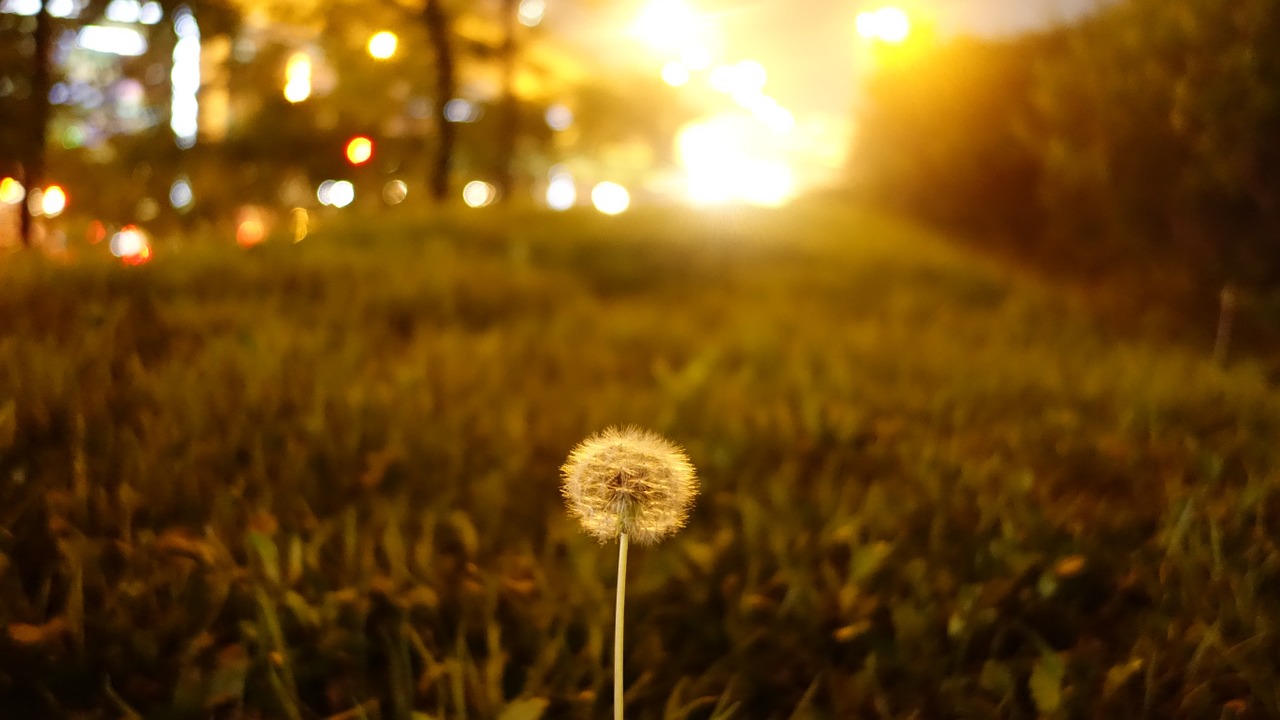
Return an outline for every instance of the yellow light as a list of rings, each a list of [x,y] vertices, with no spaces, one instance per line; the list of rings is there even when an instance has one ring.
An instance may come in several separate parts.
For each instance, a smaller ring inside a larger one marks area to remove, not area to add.
[[[704,70],[710,67],[712,63],[712,53],[706,46],[698,44],[690,44],[682,49],[680,58],[682,63],[691,70]]]
[[[293,227],[294,237],[294,243],[300,242],[307,236],[309,229],[309,216],[306,209],[300,207],[296,207],[291,210],[290,215]]]
[[[311,95],[312,89],[311,85],[312,65],[310,56],[305,52],[295,52],[289,59],[286,66],[286,83],[284,89],[284,96],[289,103],[298,103],[304,101]]]
[[[904,42],[910,34],[911,26],[910,19],[902,9],[895,7],[885,7],[877,10],[860,13],[856,16],[856,29],[859,35],[870,40],[878,40],[895,44]]]
[[[690,71],[683,63],[676,61],[672,61],[667,63],[663,66],[661,75],[664,82],[673,87],[678,87],[686,85],[690,80]]]
[[[713,88],[718,91],[732,96],[736,99],[761,95],[767,82],[767,71],[757,60],[744,60],[732,65],[720,65],[712,69],[709,80]]]
[[[358,136],[351,139],[346,146],[345,152],[347,160],[354,165],[360,165],[370,160],[373,153],[373,144],[372,140],[364,136]]]
[[[59,186],[53,185],[46,188],[41,198],[41,208],[44,215],[51,218],[56,217],[62,213],[65,209],[67,204],[67,197],[64,190]]]
[[[496,188],[492,185],[486,182],[477,180],[469,181],[464,187],[463,192],[463,199],[465,204],[470,207],[475,208],[484,207],[491,204],[496,198]]]
[[[702,32],[703,23],[695,12],[683,0],[652,0],[638,16],[632,27],[633,34],[647,44],[658,50],[670,51],[696,44],[698,37]]]
[[[518,19],[520,23],[528,27],[535,27],[542,21],[545,11],[545,0],[521,0],[518,9]]]
[[[599,183],[592,189],[591,197],[594,207],[600,212],[607,215],[617,215],[626,211],[630,205],[630,195],[626,188],[618,184],[606,181]]]
[[[557,174],[551,178],[545,197],[547,205],[553,210],[562,211],[571,208],[577,201],[577,194],[576,185],[572,176],[565,174]]]
[[[396,205],[404,201],[407,196],[407,185],[402,180],[394,179],[385,184],[383,190],[383,200],[389,205]]]
[[[11,204],[16,204],[22,202],[25,197],[25,189],[19,181],[11,177],[5,177],[0,182],[0,203]]]
[[[112,236],[109,245],[110,252],[128,265],[139,265],[149,261],[152,255],[149,239],[145,232],[133,225],[126,225],[118,232]]]
[[[373,35],[368,41],[367,50],[370,56],[378,60],[385,60],[390,58],[395,54],[398,44],[398,38],[395,33],[388,31],[382,31]]]
[[[757,205],[774,206],[785,204],[794,194],[794,174],[789,165],[780,159],[781,154],[776,135],[759,119],[739,113],[725,113],[694,122],[682,128],[677,137],[677,149],[680,163],[686,172],[689,198],[699,204],[747,203]]]
[[[259,244],[265,239],[266,229],[262,213],[255,208],[245,207],[239,214],[236,236],[236,240],[239,245],[246,248]]]

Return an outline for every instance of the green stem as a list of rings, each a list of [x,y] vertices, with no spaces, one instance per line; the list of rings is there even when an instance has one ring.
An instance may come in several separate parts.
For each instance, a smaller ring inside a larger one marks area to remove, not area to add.
[[[614,647],[614,720],[623,720],[624,714],[623,653],[623,622],[625,598],[625,588],[627,564],[628,538],[626,533],[620,534],[615,620]]]

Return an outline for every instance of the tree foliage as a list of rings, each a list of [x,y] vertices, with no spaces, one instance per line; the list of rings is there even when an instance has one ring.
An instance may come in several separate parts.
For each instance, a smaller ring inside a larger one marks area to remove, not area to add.
[[[856,162],[866,185],[935,219],[984,232],[1001,229],[1034,234],[1041,247],[1056,252],[1071,247],[1098,260],[1151,252],[1175,253],[1220,275],[1257,284],[1280,278],[1280,255],[1273,240],[1280,229],[1280,41],[1280,4],[1272,0],[1243,0],[1226,5],[1212,0],[1125,0],[1073,26],[1011,42],[960,40],[941,47],[911,66],[882,73],[872,86]]]

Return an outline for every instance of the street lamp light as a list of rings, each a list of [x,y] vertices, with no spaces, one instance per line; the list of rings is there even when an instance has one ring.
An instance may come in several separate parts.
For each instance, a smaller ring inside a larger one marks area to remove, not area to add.
[[[395,33],[388,31],[382,31],[373,35],[369,40],[367,46],[367,52],[373,58],[379,60],[386,60],[390,58],[395,54],[398,44],[398,38]]]
[[[899,8],[890,6],[871,11],[859,13],[856,18],[856,27],[858,34],[869,40],[877,40],[893,44],[903,43],[911,33],[911,22],[906,12]]]

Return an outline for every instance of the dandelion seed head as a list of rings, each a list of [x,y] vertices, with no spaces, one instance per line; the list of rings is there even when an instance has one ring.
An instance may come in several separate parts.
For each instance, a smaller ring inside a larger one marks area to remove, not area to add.
[[[586,531],[604,543],[626,533],[633,542],[650,545],[682,528],[698,489],[694,468],[681,448],[658,434],[632,426],[621,428],[611,427],[588,438],[575,447],[562,467],[562,492],[570,513],[579,520]]]

